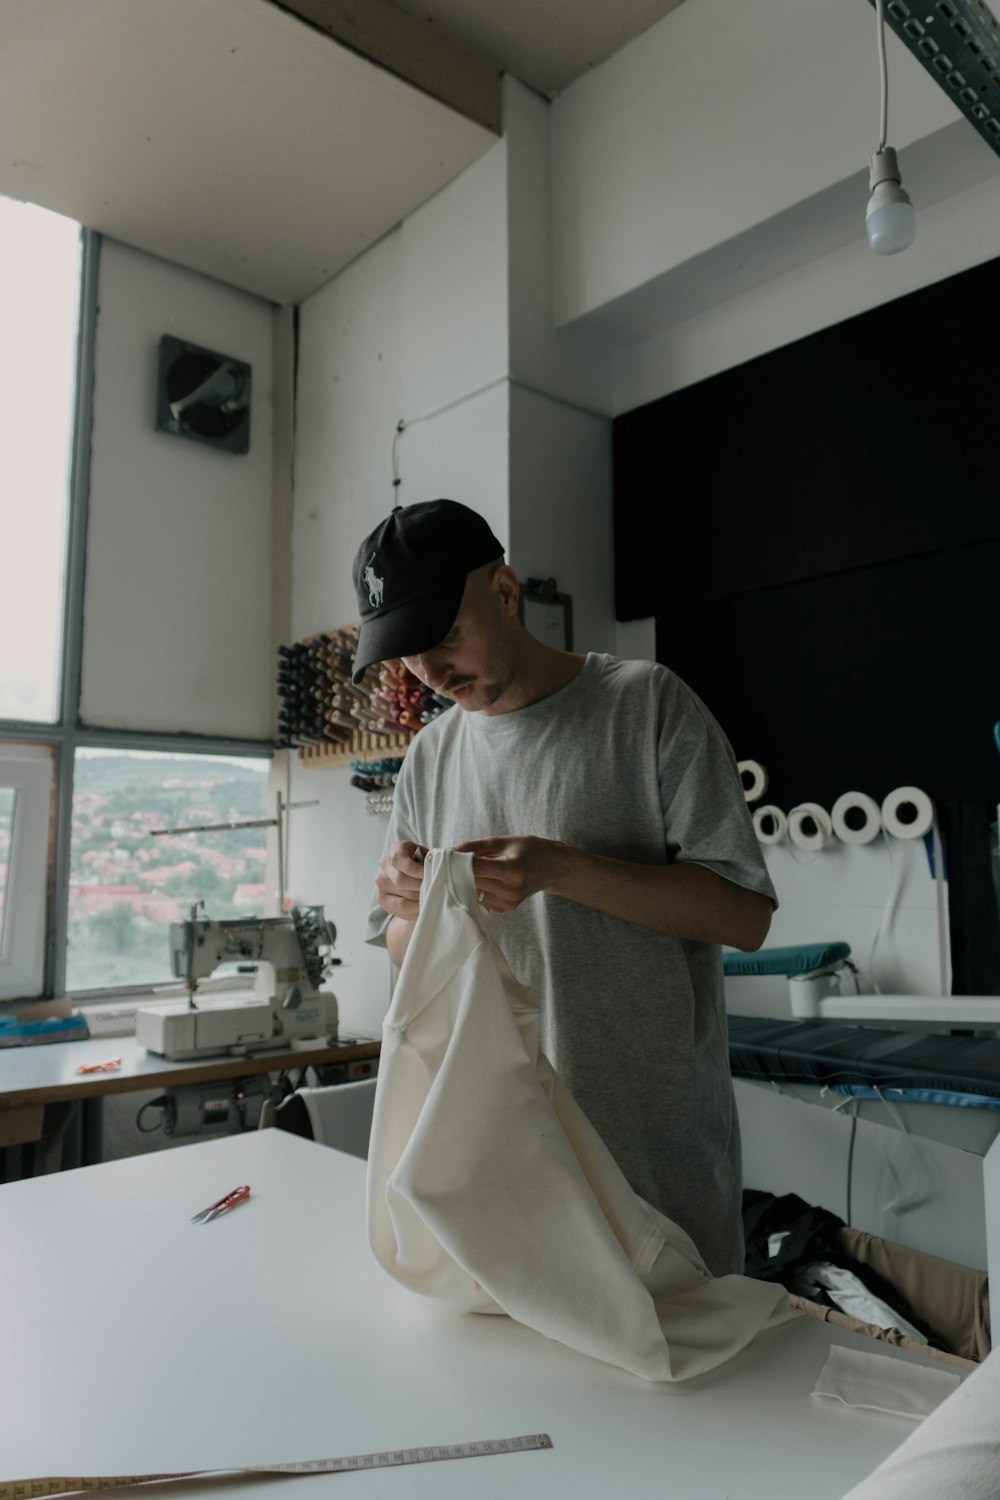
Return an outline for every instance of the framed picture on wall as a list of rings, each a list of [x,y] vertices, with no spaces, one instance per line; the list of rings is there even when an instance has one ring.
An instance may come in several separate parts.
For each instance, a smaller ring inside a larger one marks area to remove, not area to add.
[[[570,595],[558,592],[555,578],[542,579],[528,578],[522,582],[519,609],[520,616],[528,632],[545,644],[561,650],[572,650],[572,603]]]

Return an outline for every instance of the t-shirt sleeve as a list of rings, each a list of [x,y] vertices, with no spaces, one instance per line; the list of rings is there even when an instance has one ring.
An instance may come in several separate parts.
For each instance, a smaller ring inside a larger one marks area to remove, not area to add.
[[[667,673],[661,692],[658,754],[660,791],[668,856],[672,861],[702,864],[738,886],[766,895],[777,908],[778,902],[751,821],[733,751],[721,727],[697,695],[672,673]]]
[[[414,831],[410,793],[410,782],[407,770],[409,760],[408,756],[402,763],[394,790],[392,808],[383,848],[384,854],[394,842],[409,840],[419,842]],[[367,916],[364,938],[365,942],[374,946],[386,947],[386,930],[391,919],[389,914],[374,901]]]

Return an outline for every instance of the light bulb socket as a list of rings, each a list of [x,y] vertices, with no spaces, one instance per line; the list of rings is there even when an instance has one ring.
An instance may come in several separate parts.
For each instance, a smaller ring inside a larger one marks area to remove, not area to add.
[[[901,174],[899,169],[896,151],[892,147],[884,146],[871,157],[869,188],[871,193],[882,183],[894,183],[898,187],[901,183]]]

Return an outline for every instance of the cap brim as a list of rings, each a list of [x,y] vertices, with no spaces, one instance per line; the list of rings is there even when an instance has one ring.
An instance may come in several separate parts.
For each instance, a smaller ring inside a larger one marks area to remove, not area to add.
[[[451,628],[459,611],[466,580],[463,576],[452,589],[438,589],[432,594],[405,603],[370,620],[362,622],[355,657],[354,683],[358,684],[369,666],[390,659],[421,654],[439,645]]]

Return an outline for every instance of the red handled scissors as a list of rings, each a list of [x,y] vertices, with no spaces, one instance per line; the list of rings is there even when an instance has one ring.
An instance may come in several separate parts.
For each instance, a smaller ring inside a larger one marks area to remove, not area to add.
[[[222,1198],[192,1217],[191,1223],[206,1223],[244,1201],[250,1196],[251,1190],[249,1184],[238,1187]]]

